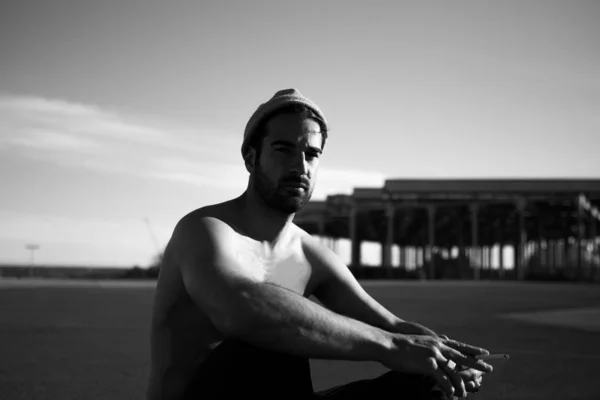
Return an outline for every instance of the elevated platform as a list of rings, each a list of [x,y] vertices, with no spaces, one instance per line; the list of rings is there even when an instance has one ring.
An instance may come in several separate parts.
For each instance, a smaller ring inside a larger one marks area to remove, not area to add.
[[[532,251],[528,246],[537,246],[537,258],[554,259],[554,264],[566,264],[572,257],[569,253],[574,246],[580,250],[575,258],[578,266],[586,262],[583,247],[590,246],[597,252],[597,222],[600,218],[600,179],[462,179],[442,180],[393,179],[385,181],[383,188],[355,188],[352,195],[329,196],[326,201],[310,203],[295,216],[295,223],[310,233],[335,238],[349,238],[353,244],[353,263],[360,264],[360,241],[381,242],[383,266],[391,263],[391,245],[428,250],[430,259],[436,259],[430,255],[443,249],[480,249],[508,245],[513,246],[516,252],[516,267],[523,266],[526,260],[524,256]],[[547,253],[542,257],[539,253],[543,247]]]

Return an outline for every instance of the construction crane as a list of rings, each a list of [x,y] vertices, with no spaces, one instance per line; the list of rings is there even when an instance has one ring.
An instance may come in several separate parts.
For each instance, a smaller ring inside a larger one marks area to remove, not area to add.
[[[146,218],[145,216],[144,221],[152,239],[152,243],[154,243],[154,248],[156,251],[157,256],[159,261],[159,265],[162,259],[162,255],[163,251],[159,244],[153,229],[151,225],[150,224],[150,220],[147,216]]]
[[[152,240],[155,247],[156,253],[159,254],[163,251],[162,250],[155,235],[150,223],[149,217],[145,217],[144,220]]]

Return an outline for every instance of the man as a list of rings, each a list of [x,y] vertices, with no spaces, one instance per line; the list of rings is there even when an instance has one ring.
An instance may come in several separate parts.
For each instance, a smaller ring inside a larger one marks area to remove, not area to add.
[[[151,335],[151,370],[147,399],[200,399],[231,398],[240,393],[249,398],[308,398],[444,399],[478,390],[483,372],[491,372],[491,366],[474,357],[488,351],[437,335],[426,327],[399,319],[368,295],[337,256],[292,222],[294,215],[310,200],[327,135],[327,121],[317,105],[293,88],[278,92],[256,110],[247,124],[241,152],[250,175],[247,190],[238,198],[192,211],[178,222],[165,252],[156,290]],[[313,392],[309,364],[311,358],[380,362],[391,371],[377,378],[359,381],[317,393]],[[308,299],[313,294],[321,305]]]

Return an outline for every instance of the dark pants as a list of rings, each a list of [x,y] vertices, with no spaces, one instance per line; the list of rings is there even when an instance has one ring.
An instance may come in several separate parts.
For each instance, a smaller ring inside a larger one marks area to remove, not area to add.
[[[360,380],[317,392],[313,390],[309,363],[308,359],[266,350],[235,340],[227,340],[220,344],[210,355],[200,368],[196,378],[188,388],[184,398],[188,400],[211,399],[236,399],[242,398],[277,399],[376,399],[417,400],[446,400],[446,395],[436,386],[434,380],[420,375],[402,374],[391,371],[373,379]]]

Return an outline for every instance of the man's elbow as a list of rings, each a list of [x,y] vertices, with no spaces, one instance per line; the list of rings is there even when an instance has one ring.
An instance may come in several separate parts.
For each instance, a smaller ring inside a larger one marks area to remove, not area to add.
[[[249,327],[248,318],[244,316],[232,314],[225,314],[217,318],[213,318],[213,322],[216,328],[227,338],[239,338],[243,336],[248,331]]]
[[[228,338],[236,337],[245,323],[242,315],[230,307],[218,307],[211,310],[205,310],[205,312],[215,328],[223,335]]]
[[[224,302],[227,306],[222,308],[215,319],[215,324],[222,334],[227,337],[241,339],[256,335],[258,332],[262,332],[265,324],[279,314],[278,305],[274,304],[272,297],[276,297],[276,292],[282,289],[261,285],[253,285],[238,287],[236,293]]]
[[[211,319],[216,328],[226,337],[231,338],[239,338],[247,333],[252,327],[252,313],[250,307],[244,306],[244,298],[236,298],[225,302],[227,306],[214,311]]]

